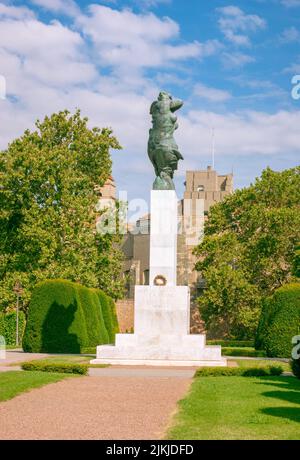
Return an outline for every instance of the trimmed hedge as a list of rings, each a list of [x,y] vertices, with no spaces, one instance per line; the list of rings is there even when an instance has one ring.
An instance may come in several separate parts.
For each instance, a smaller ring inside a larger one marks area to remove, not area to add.
[[[254,341],[252,340],[247,341],[231,340],[208,340],[207,343],[209,345],[219,345],[223,347],[236,348],[234,347],[241,348],[250,348],[254,347]]]
[[[195,374],[195,377],[212,377],[225,376],[229,377],[233,376],[250,377],[273,376],[280,376],[283,372],[283,368],[279,366],[269,366],[267,367],[240,368],[228,367],[206,367],[198,369]]]
[[[87,288],[79,284],[64,280],[48,280],[37,285],[33,292],[29,307],[27,323],[23,340],[23,349],[27,352],[72,353],[80,353],[87,349],[96,347],[97,345],[114,343],[115,335],[118,329],[117,321],[114,315],[114,301],[100,290]]]
[[[252,348],[246,348],[244,347],[240,348],[222,347],[222,355],[225,356],[246,357],[266,357],[266,352],[263,350],[256,350]]]
[[[115,338],[115,334],[119,332],[119,328],[118,323],[115,304],[112,298],[111,298],[102,291],[100,290],[94,290],[98,297],[100,303],[102,307],[104,321],[106,329],[108,333],[109,343],[114,343]]]
[[[256,349],[264,349],[269,357],[279,357],[288,358],[291,356],[292,346],[291,342],[293,337],[300,334],[300,283],[293,283],[284,286],[276,291],[273,296],[265,300],[263,305],[262,312],[257,332],[255,344]]]
[[[40,361],[40,362],[34,361],[36,362],[24,362],[21,366],[23,370],[28,371],[35,371],[55,373],[65,373],[70,374],[87,375],[88,371],[88,366],[83,364],[65,363],[52,363]]]
[[[7,345],[16,345],[16,312],[5,313],[0,313],[0,336],[4,336]],[[23,311],[19,311],[19,344],[21,344],[25,328],[25,315]]]

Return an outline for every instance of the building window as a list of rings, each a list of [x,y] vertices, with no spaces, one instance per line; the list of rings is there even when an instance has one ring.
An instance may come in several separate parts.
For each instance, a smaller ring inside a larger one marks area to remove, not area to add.
[[[145,285],[149,285],[149,270],[147,269],[148,270],[144,270],[143,275],[143,284]]]
[[[205,189],[204,185],[199,185],[197,188],[197,192],[203,192]]]

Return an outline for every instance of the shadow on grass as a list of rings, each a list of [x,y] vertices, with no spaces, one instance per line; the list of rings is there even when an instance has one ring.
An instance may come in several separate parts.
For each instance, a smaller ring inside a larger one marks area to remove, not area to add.
[[[274,388],[278,388],[281,390],[273,391],[268,391],[261,394],[265,397],[280,400],[290,404],[289,406],[275,407],[270,407],[261,409],[261,412],[264,414],[275,417],[282,418],[295,422],[300,423],[300,380],[293,377],[273,377],[267,381],[263,381],[257,384],[269,385]],[[299,430],[299,439],[300,437],[300,428]]]

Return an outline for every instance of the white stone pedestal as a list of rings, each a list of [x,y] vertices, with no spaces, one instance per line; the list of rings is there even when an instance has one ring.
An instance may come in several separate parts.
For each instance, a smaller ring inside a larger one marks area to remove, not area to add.
[[[97,358],[90,363],[97,364],[150,365],[157,366],[227,366],[227,361],[221,357],[221,347],[217,346],[208,347],[205,343],[205,335],[193,335],[189,334],[190,324],[190,295],[188,286],[176,286],[177,256],[177,198],[175,191],[151,191],[151,227],[150,250],[150,286],[135,286],[135,301],[134,334],[116,334],[116,345],[103,345],[97,347]],[[167,282],[167,286],[154,286],[154,278],[159,275],[165,276]]]

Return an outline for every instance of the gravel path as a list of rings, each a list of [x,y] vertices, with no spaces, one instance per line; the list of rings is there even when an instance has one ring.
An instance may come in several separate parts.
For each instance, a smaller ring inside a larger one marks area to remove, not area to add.
[[[7,350],[6,353],[6,358],[4,359],[0,359],[0,368],[3,367],[7,367],[25,361],[29,361],[37,359],[42,359],[51,356],[51,355],[43,353],[25,353],[21,350]]]
[[[22,394],[9,401],[0,404],[0,439],[96,439],[117,440],[160,439],[163,435],[170,420],[170,416],[176,409],[176,402],[185,395],[191,382],[191,378],[186,375],[182,375],[179,370],[174,371],[174,375],[165,377],[163,373],[155,375],[136,375],[128,376],[128,370],[124,368],[124,376],[121,372],[116,376],[103,376],[72,378]]]

